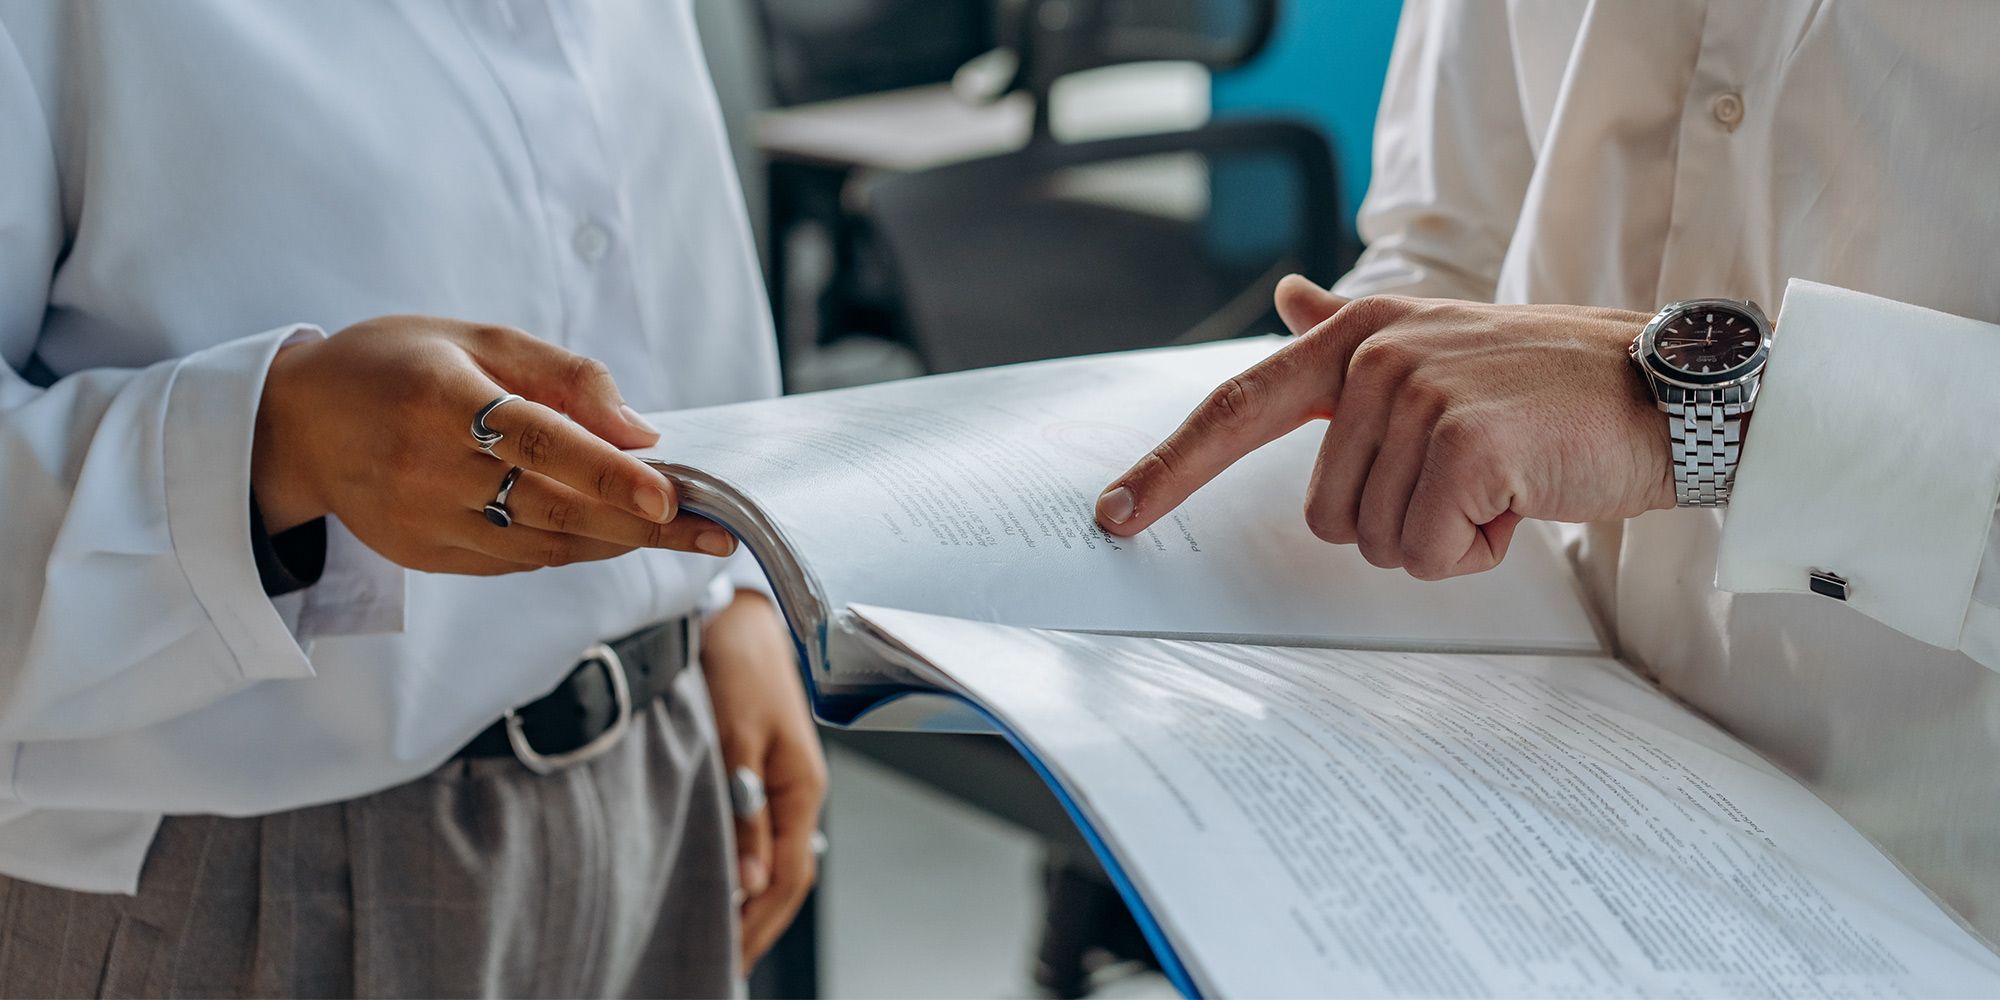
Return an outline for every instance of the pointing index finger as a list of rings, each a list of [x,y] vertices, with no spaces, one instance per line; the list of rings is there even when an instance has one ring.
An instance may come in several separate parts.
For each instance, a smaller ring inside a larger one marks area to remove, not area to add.
[[[1129,536],[1144,530],[1242,457],[1314,418],[1323,416],[1328,392],[1302,350],[1311,343],[1298,340],[1214,389],[1177,429],[1112,484],[1098,499],[1096,512],[1099,523],[1110,533]]]

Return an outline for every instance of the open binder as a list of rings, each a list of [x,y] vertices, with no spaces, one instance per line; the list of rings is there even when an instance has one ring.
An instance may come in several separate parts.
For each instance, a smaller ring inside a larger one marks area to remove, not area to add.
[[[1527,523],[1495,572],[1425,584],[1312,538],[1299,512],[1317,435],[1306,427],[1252,454],[1143,534],[1115,539],[1091,522],[1096,492],[1172,428],[1211,389],[1282,343],[1268,338],[1001,368],[653,416],[664,437],[646,457],[679,483],[684,508],[727,525],[761,562],[792,630],[815,714],[831,726],[1002,734],[1035,766],[1097,852],[1177,988],[1190,995],[1537,995],[2000,994],[2000,956],[1808,790],[1607,656],[1599,631],[1552,533]],[[1657,920],[1661,911],[1715,934],[1709,941]]]

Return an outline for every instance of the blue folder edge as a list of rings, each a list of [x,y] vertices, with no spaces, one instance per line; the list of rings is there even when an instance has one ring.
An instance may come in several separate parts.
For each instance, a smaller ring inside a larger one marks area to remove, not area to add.
[[[1067,789],[1029,744],[984,706],[955,692],[925,692],[923,694],[943,694],[963,703],[988,722],[1019,754],[1051,790],[1102,866],[1152,949],[1164,975],[1183,996],[1197,999],[1202,996],[1148,904],[1114,853]],[[907,692],[880,699],[873,707],[879,708],[916,692]]]
[[[1202,996],[1148,904],[1116,856],[1069,792],[1035,751],[1019,735],[984,706],[954,691],[909,690],[882,695],[822,697],[812,674],[808,652],[790,610],[773,598],[791,633],[805,687],[816,717],[829,724],[846,727],[873,711],[913,694],[942,694],[965,704],[1008,741],[1052,792],[1095,855],[1151,947],[1165,977],[1183,996],[1194,998]],[[764,559],[733,526],[706,512],[695,512],[729,530],[764,570]],[[826,648],[825,627],[822,623],[813,637],[823,652]]]

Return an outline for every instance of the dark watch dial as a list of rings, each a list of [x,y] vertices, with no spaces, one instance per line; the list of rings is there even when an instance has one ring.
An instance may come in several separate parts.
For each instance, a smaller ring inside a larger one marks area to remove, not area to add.
[[[1742,311],[1725,306],[1704,306],[1688,309],[1672,319],[1658,330],[1654,343],[1656,354],[1670,367],[1689,374],[1715,374],[1739,367],[1752,359],[1760,345],[1762,336],[1755,321]]]

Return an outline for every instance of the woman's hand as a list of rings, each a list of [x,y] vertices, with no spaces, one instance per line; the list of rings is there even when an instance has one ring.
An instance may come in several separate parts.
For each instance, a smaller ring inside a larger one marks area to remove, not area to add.
[[[769,802],[755,817],[737,820],[738,878],[746,896],[742,910],[743,966],[746,971],[790,924],[816,877],[817,861],[812,844],[826,788],[826,767],[807,704],[791,636],[776,608],[761,594],[745,591],[705,626],[702,643],[702,663],[715,713],[726,772],[745,766],[760,776]]]
[[[253,444],[252,487],[267,528],[274,533],[331,513],[366,544],[399,565],[419,570],[488,575],[612,557],[646,546],[728,555],[736,543],[726,531],[696,516],[676,517],[677,498],[671,481],[619,449],[651,445],[659,434],[626,406],[605,366],[515,330],[428,317],[391,316],[360,323],[324,340],[299,342],[280,350],[268,373]],[[472,419],[487,403],[510,391],[525,398],[492,411],[485,423],[505,436],[490,455],[480,452],[469,433]],[[512,524],[497,527],[481,513],[516,464],[524,469],[509,497]]]

